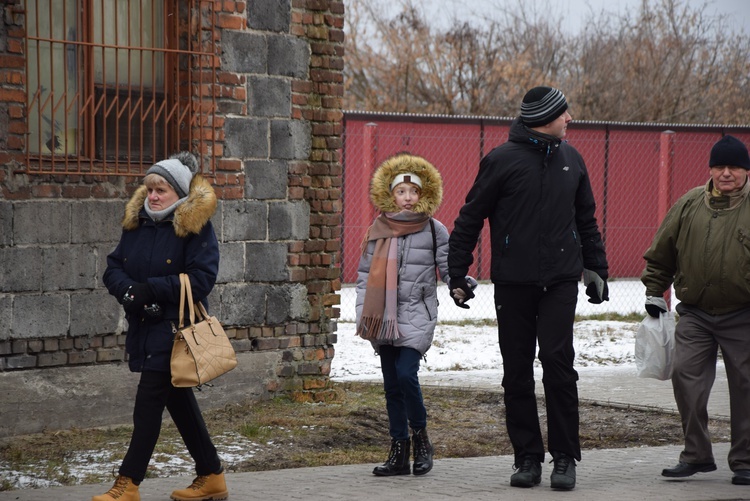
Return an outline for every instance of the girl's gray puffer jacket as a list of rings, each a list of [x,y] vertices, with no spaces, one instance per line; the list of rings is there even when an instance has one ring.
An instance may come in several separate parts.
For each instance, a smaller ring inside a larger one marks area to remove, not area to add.
[[[436,262],[442,282],[448,283],[448,231],[442,223],[433,218],[432,225],[428,222],[421,231],[398,238],[398,280],[397,309],[399,338],[392,341],[377,340],[371,342],[376,352],[382,343],[416,349],[424,356],[432,343],[438,313]],[[389,187],[390,181],[400,173],[413,172],[421,177],[423,185],[420,200],[413,210],[431,215],[437,210],[442,198],[442,182],[437,169],[420,157],[402,154],[385,162],[374,174],[370,191],[371,199],[377,208],[384,212],[395,212]],[[370,266],[376,241],[370,241],[361,257],[358,270],[356,307],[357,323],[361,317]],[[433,245],[433,225],[435,246]]]
[[[409,347],[418,350],[423,356],[431,345],[437,318],[437,281],[434,262],[432,232],[429,222],[422,231],[398,238],[398,260],[399,274],[397,307],[399,338],[391,342],[396,346]],[[375,241],[369,241],[365,254],[361,257],[358,270],[356,312],[357,320],[361,318],[365,292]],[[433,219],[434,223],[437,248],[436,257],[441,278],[447,283],[448,277],[447,255],[448,251],[448,233],[446,227],[438,221]],[[377,352],[379,344],[392,341],[372,341],[373,346]]]

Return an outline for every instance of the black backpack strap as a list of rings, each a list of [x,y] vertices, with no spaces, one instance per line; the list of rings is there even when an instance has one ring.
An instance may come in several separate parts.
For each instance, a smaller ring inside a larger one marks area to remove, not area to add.
[[[433,218],[430,218],[429,221],[431,229],[433,245],[433,256],[436,275],[436,279],[439,281],[438,271],[438,267],[436,257],[437,247],[436,234],[434,222]]]

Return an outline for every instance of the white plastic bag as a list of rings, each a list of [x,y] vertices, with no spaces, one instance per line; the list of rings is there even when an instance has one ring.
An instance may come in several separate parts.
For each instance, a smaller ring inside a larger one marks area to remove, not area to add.
[[[674,341],[675,323],[674,312],[661,313],[659,319],[647,315],[641,323],[636,333],[635,348],[635,357],[638,377],[645,378],[653,378],[661,381],[671,379],[674,354]]]

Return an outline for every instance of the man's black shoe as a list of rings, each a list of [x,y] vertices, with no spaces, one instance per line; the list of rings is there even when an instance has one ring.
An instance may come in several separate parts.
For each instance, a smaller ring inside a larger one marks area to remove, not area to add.
[[[554,453],[553,456],[554,468],[550,478],[551,482],[551,488],[559,490],[571,490],[575,488],[576,480],[576,464],[573,458],[565,454]]]
[[[739,485],[750,485],[750,470],[744,469],[735,471],[732,479],[732,484]]]
[[[715,463],[691,463],[679,462],[675,467],[662,470],[662,476],[675,478],[692,476],[697,473],[714,471],[718,468]]]
[[[510,485],[516,487],[532,487],[539,484],[541,481],[541,463],[530,456],[526,456],[521,459],[520,464],[513,466],[517,471],[511,476]]]

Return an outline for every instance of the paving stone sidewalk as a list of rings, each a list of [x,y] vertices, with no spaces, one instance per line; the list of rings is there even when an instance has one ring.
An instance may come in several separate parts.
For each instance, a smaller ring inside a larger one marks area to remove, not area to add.
[[[499,499],[532,500],[573,499],[583,501],[600,501],[606,499],[641,501],[647,499],[685,501],[750,499],[750,486],[731,485],[731,474],[724,459],[728,451],[728,444],[717,444],[715,448],[718,470],[681,480],[670,480],[660,476],[661,469],[675,462],[681,448],[672,446],[666,447],[585,451],[584,460],[578,467],[578,485],[573,492],[552,491],[549,487],[550,465],[544,464],[542,484],[530,489],[511,488],[508,483],[513,461],[511,456],[436,460],[434,470],[423,477],[407,476],[386,478],[373,476],[370,471],[374,465],[354,465],[232,474],[227,477],[231,501],[270,500],[332,501],[339,500],[387,500],[434,501],[456,499],[471,501],[495,501]],[[88,501],[92,496],[107,491],[109,484],[1,492],[0,501]],[[142,501],[168,501],[171,490],[184,487],[192,480],[187,477],[173,477],[161,479],[148,479],[141,486]]]
[[[550,464],[544,464],[542,484],[529,490],[509,487],[509,477],[513,472],[513,456],[437,460],[433,471],[422,477],[409,476],[386,478],[372,476],[373,465],[353,465],[231,474],[227,476],[231,501],[272,500],[334,501],[339,500],[383,500],[436,501],[454,499],[477,501],[505,499],[541,501],[568,498],[583,501],[609,499],[641,501],[645,499],[685,501],[729,500],[750,500],[750,486],[737,486],[730,483],[732,474],[726,462],[729,445],[721,442],[713,448],[719,470],[674,481],[660,476],[661,469],[675,465],[682,447],[675,446],[583,451],[583,460],[578,466],[578,485],[572,493],[555,491],[549,488]],[[675,410],[670,382],[636,378],[632,367],[580,369],[579,398],[615,405]],[[88,501],[92,496],[105,492],[111,484],[92,485],[0,492],[0,501]],[[447,374],[421,376],[423,383],[498,390],[501,376],[498,372],[488,371],[470,377]],[[147,479],[141,486],[141,501],[167,501],[172,490],[185,487],[192,479],[187,477]],[[726,378],[720,364],[708,409],[712,417],[729,417],[729,408]]]

